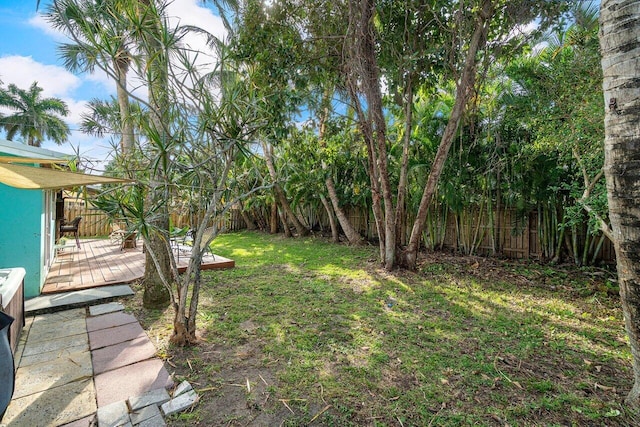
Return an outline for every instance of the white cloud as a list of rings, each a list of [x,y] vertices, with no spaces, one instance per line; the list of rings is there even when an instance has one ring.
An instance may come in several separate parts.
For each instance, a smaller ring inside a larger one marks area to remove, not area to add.
[[[107,91],[107,95],[112,93],[115,94],[116,86],[114,78],[110,77],[107,73],[100,69],[96,68],[93,73],[84,73],[83,78],[87,81],[92,82],[101,86]]]
[[[22,56],[15,55],[0,57],[0,78],[6,86],[12,83],[20,88],[25,89],[29,88],[34,81],[37,81],[39,86],[43,89],[42,96],[47,97],[65,97],[80,86],[81,79],[60,66],[43,64],[36,61],[29,56]]]
[[[167,11],[173,24],[179,23],[182,25],[191,25],[196,26],[205,30],[217,37],[223,40],[227,32],[220,17],[215,15],[211,9],[199,5],[200,0],[175,0],[168,5]]]
[[[211,9],[199,5],[199,0],[176,0],[168,4],[170,5],[166,8],[170,23],[174,27],[178,25],[186,26],[186,25],[198,27],[208,32],[220,40],[224,40],[227,34],[227,30],[224,26],[223,21],[220,17],[215,15]],[[215,52],[208,47],[204,36],[192,33],[187,35],[182,41],[184,45],[198,54],[196,65],[201,66],[210,67],[215,61]]]
[[[29,25],[42,31],[47,35],[52,38],[57,42],[69,42],[69,38],[62,32],[58,30],[53,28],[49,22],[47,21],[42,13],[38,13],[33,16],[27,21]]]
[[[87,102],[83,100],[77,100],[70,98],[61,98],[67,105],[69,109],[69,114],[65,118],[66,122],[73,123],[76,129],[81,120],[81,114],[87,112]]]

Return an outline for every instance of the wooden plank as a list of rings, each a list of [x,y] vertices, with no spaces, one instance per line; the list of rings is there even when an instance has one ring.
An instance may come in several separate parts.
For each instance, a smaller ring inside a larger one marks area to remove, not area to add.
[[[74,249],[73,256],[62,257],[55,259],[45,282],[42,293],[46,294],[57,293],[121,283],[129,283],[139,279],[143,276],[144,272],[145,255],[142,251],[142,243],[137,248],[121,250],[120,245],[114,244],[108,239],[82,239],[80,249]],[[234,268],[234,261],[216,255],[213,260],[208,260],[202,264],[201,269]],[[186,269],[188,259],[181,259],[179,271],[183,273]]]

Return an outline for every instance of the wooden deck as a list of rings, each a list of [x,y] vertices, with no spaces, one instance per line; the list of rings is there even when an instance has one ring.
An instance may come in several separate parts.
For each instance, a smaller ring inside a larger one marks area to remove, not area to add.
[[[85,239],[80,241],[81,249],[74,246],[67,246],[58,252],[47,276],[42,293],[47,294],[132,282],[141,278],[144,273],[145,256],[142,251],[140,243],[137,248],[120,250],[120,246],[112,243],[109,239]],[[215,255],[203,258],[201,270],[211,269],[230,268],[235,267],[235,261]],[[180,272],[185,272],[187,265],[188,257],[181,257],[178,266]]]

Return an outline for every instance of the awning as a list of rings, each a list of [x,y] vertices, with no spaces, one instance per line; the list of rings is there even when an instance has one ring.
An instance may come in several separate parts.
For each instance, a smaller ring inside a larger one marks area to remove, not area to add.
[[[11,164],[6,164],[0,163],[0,182],[13,187],[24,189],[57,189],[96,184],[108,184],[129,182],[133,182],[132,180],[70,172],[37,167],[22,166]]]

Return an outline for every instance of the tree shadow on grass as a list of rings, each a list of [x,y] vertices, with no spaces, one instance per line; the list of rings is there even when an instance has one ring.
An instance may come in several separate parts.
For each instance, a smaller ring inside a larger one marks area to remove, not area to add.
[[[256,244],[265,262],[245,263],[240,258],[236,270],[209,276],[201,311],[208,319],[202,326],[206,340],[200,351],[219,351],[227,357],[219,363],[244,369],[236,349],[251,348],[250,365],[268,377],[267,399],[253,410],[274,414],[290,425],[305,425],[311,422],[340,425],[471,425],[505,425],[593,424],[628,425],[621,402],[632,380],[621,324],[613,302],[598,310],[572,292],[557,292],[534,285],[510,284],[511,277],[499,268],[484,278],[460,268],[424,273],[384,272],[364,250],[351,257],[327,246],[283,255],[287,248],[269,244]],[[227,383],[240,380],[222,368],[208,376]],[[246,406],[256,403],[246,395],[235,403]],[[206,378],[185,365],[182,374]],[[242,326],[248,322],[254,326],[248,330]]]

